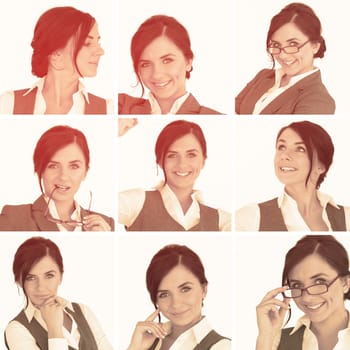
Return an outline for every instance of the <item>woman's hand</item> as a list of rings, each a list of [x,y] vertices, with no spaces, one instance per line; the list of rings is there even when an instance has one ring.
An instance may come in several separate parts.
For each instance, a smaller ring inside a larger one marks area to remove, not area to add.
[[[159,309],[157,309],[144,321],[138,322],[133,333],[132,337],[131,342],[127,350],[148,350],[151,346],[157,337],[162,339],[167,335],[167,331],[164,325],[165,324],[154,322],[154,319],[159,315]]]
[[[277,295],[285,291],[288,287],[286,286],[275,289],[267,293],[262,300],[258,306],[256,307],[257,321],[259,332],[256,350],[271,349],[272,343],[274,338],[281,328],[282,328],[286,313],[288,311],[290,299],[285,299],[282,301],[276,298]]]
[[[42,317],[46,324],[48,331],[48,338],[64,338],[62,329],[64,320],[63,307],[60,301],[60,298],[56,296],[52,296],[47,299],[40,305],[35,305],[40,311]]]
[[[97,214],[92,214],[88,215],[83,218],[84,228],[87,231],[111,231],[111,227],[103,218],[103,217]]]
[[[118,118],[118,136],[123,136],[127,131],[135,126],[138,122],[137,118]]]

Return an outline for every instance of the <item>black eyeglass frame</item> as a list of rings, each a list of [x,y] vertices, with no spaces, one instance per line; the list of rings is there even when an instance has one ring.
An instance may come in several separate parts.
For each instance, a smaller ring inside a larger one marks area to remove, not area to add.
[[[268,46],[267,49],[268,53],[269,53],[272,55],[278,55],[283,51],[287,54],[294,54],[299,52],[301,48],[305,46],[306,44],[310,42],[310,40],[308,40],[302,44],[298,46],[293,46],[289,45],[284,47],[278,47]],[[291,48],[295,49],[291,52],[287,52],[286,49],[287,48]],[[278,52],[272,52],[272,50],[278,50]]]
[[[288,290],[292,293],[293,290],[298,290],[300,291],[300,295],[296,296],[288,296],[284,293],[286,292],[282,292],[283,297],[289,299],[295,299],[301,297],[304,291],[308,293],[310,295],[319,295],[327,293],[329,288],[340,276],[341,275],[337,275],[331,282],[319,284],[314,284],[305,288],[290,288],[286,289]],[[325,290],[321,292],[315,293],[310,293],[309,289],[316,286],[321,287],[321,286],[324,287]]]
[[[64,224],[74,226],[82,226],[84,225],[83,221],[73,220],[64,220],[56,218],[53,218],[49,212],[49,204],[52,199],[53,194],[58,188],[59,187],[55,187],[51,192],[49,196],[49,198],[47,202],[47,206],[45,211],[44,213],[44,217],[49,221],[58,224]],[[87,210],[88,214],[88,216],[91,212],[92,196],[92,192],[90,189],[89,194],[90,192],[90,197],[89,206]]]

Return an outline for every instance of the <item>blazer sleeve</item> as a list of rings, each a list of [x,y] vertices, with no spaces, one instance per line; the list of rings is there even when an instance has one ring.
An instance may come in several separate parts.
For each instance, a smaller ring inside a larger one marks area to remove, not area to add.
[[[23,230],[30,231],[37,231],[38,229],[36,223],[32,217],[31,212],[31,204],[26,204],[22,205],[6,205],[4,206],[0,215],[0,231],[19,231]]]

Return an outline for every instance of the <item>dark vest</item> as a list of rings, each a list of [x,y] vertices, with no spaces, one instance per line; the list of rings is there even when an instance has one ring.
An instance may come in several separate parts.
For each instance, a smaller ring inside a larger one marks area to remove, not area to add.
[[[293,329],[293,327],[283,329],[281,335],[281,337],[279,345],[277,350],[302,350],[302,345],[304,332],[305,330],[305,326],[301,326],[296,332],[291,335],[290,334],[290,333]]]
[[[278,206],[277,198],[273,199],[259,204],[258,203],[260,211],[260,224],[259,231],[288,231],[284,221],[281,210]],[[327,203],[326,209],[327,215],[333,231],[346,231],[346,225],[344,207],[342,206],[338,209],[331,205]]]
[[[162,200],[161,194],[157,191],[146,191],[145,196],[145,201],[142,209],[133,224],[126,228],[127,231],[185,231],[185,229],[170,216],[166,209]],[[219,231],[219,216],[217,210],[203,205],[199,203],[200,209],[200,222],[188,231]]]
[[[210,348],[218,342],[223,339],[230,339],[223,336],[219,335],[216,331],[212,330],[200,341],[200,343],[196,345],[193,349],[194,350],[210,350]],[[156,347],[160,339],[156,339],[154,343],[152,345],[148,350],[154,350]]]
[[[22,95],[29,89],[18,90],[14,91],[14,109],[13,114],[33,114],[34,109],[37,90],[36,86],[31,92],[24,96]],[[85,103],[85,109],[84,114],[107,114],[107,107],[106,100],[92,94],[88,93],[89,101],[91,103]]]
[[[74,312],[66,308],[66,310],[73,318],[77,325],[78,330],[80,334],[79,346],[79,350],[98,350],[97,344],[89,325],[84,316],[79,305],[76,303],[72,303],[73,308]],[[14,321],[17,321],[23,325],[31,334],[35,340],[38,347],[42,350],[48,350],[48,334],[46,330],[41,326],[37,320],[33,317],[31,321],[29,322],[23,310],[14,318]],[[9,349],[6,339],[6,333],[5,335],[5,343],[7,348]],[[69,350],[74,350],[73,348],[69,346]]]

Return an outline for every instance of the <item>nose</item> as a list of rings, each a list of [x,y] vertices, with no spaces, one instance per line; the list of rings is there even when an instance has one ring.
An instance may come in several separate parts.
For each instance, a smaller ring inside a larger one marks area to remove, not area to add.
[[[65,179],[69,177],[69,172],[67,168],[63,167],[60,168],[59,177],[61,179]]]
[[[104,50],[100,44],[99,43],[94,54],[97,56],[101,56],[104,55],[105,51],[104,53]]]
[[[161,79],[163,77],[164,69],[164,65],[161,63],[155,63],[152,67],[152,75],[153,79]]]
[[[289,160],[291,159],[290,152],[287,150],[285,150],[281,152],[281,156],[280,156],[282,160]]]
[[[291,55],[286,53],[284,53],[286,52],[282,49],[278,55],[277,55],[279,59],[283,59],[282,60],[289,57]]]
[[[38,278],[36,282],[36,290],[40,292],[41,291],[45,290],[45,281],[42,279]]]
[[[181,297],[177,295],[173,295],[172,299],[171,300],[171,305],[173,309],[177,309],[181,304]]]

